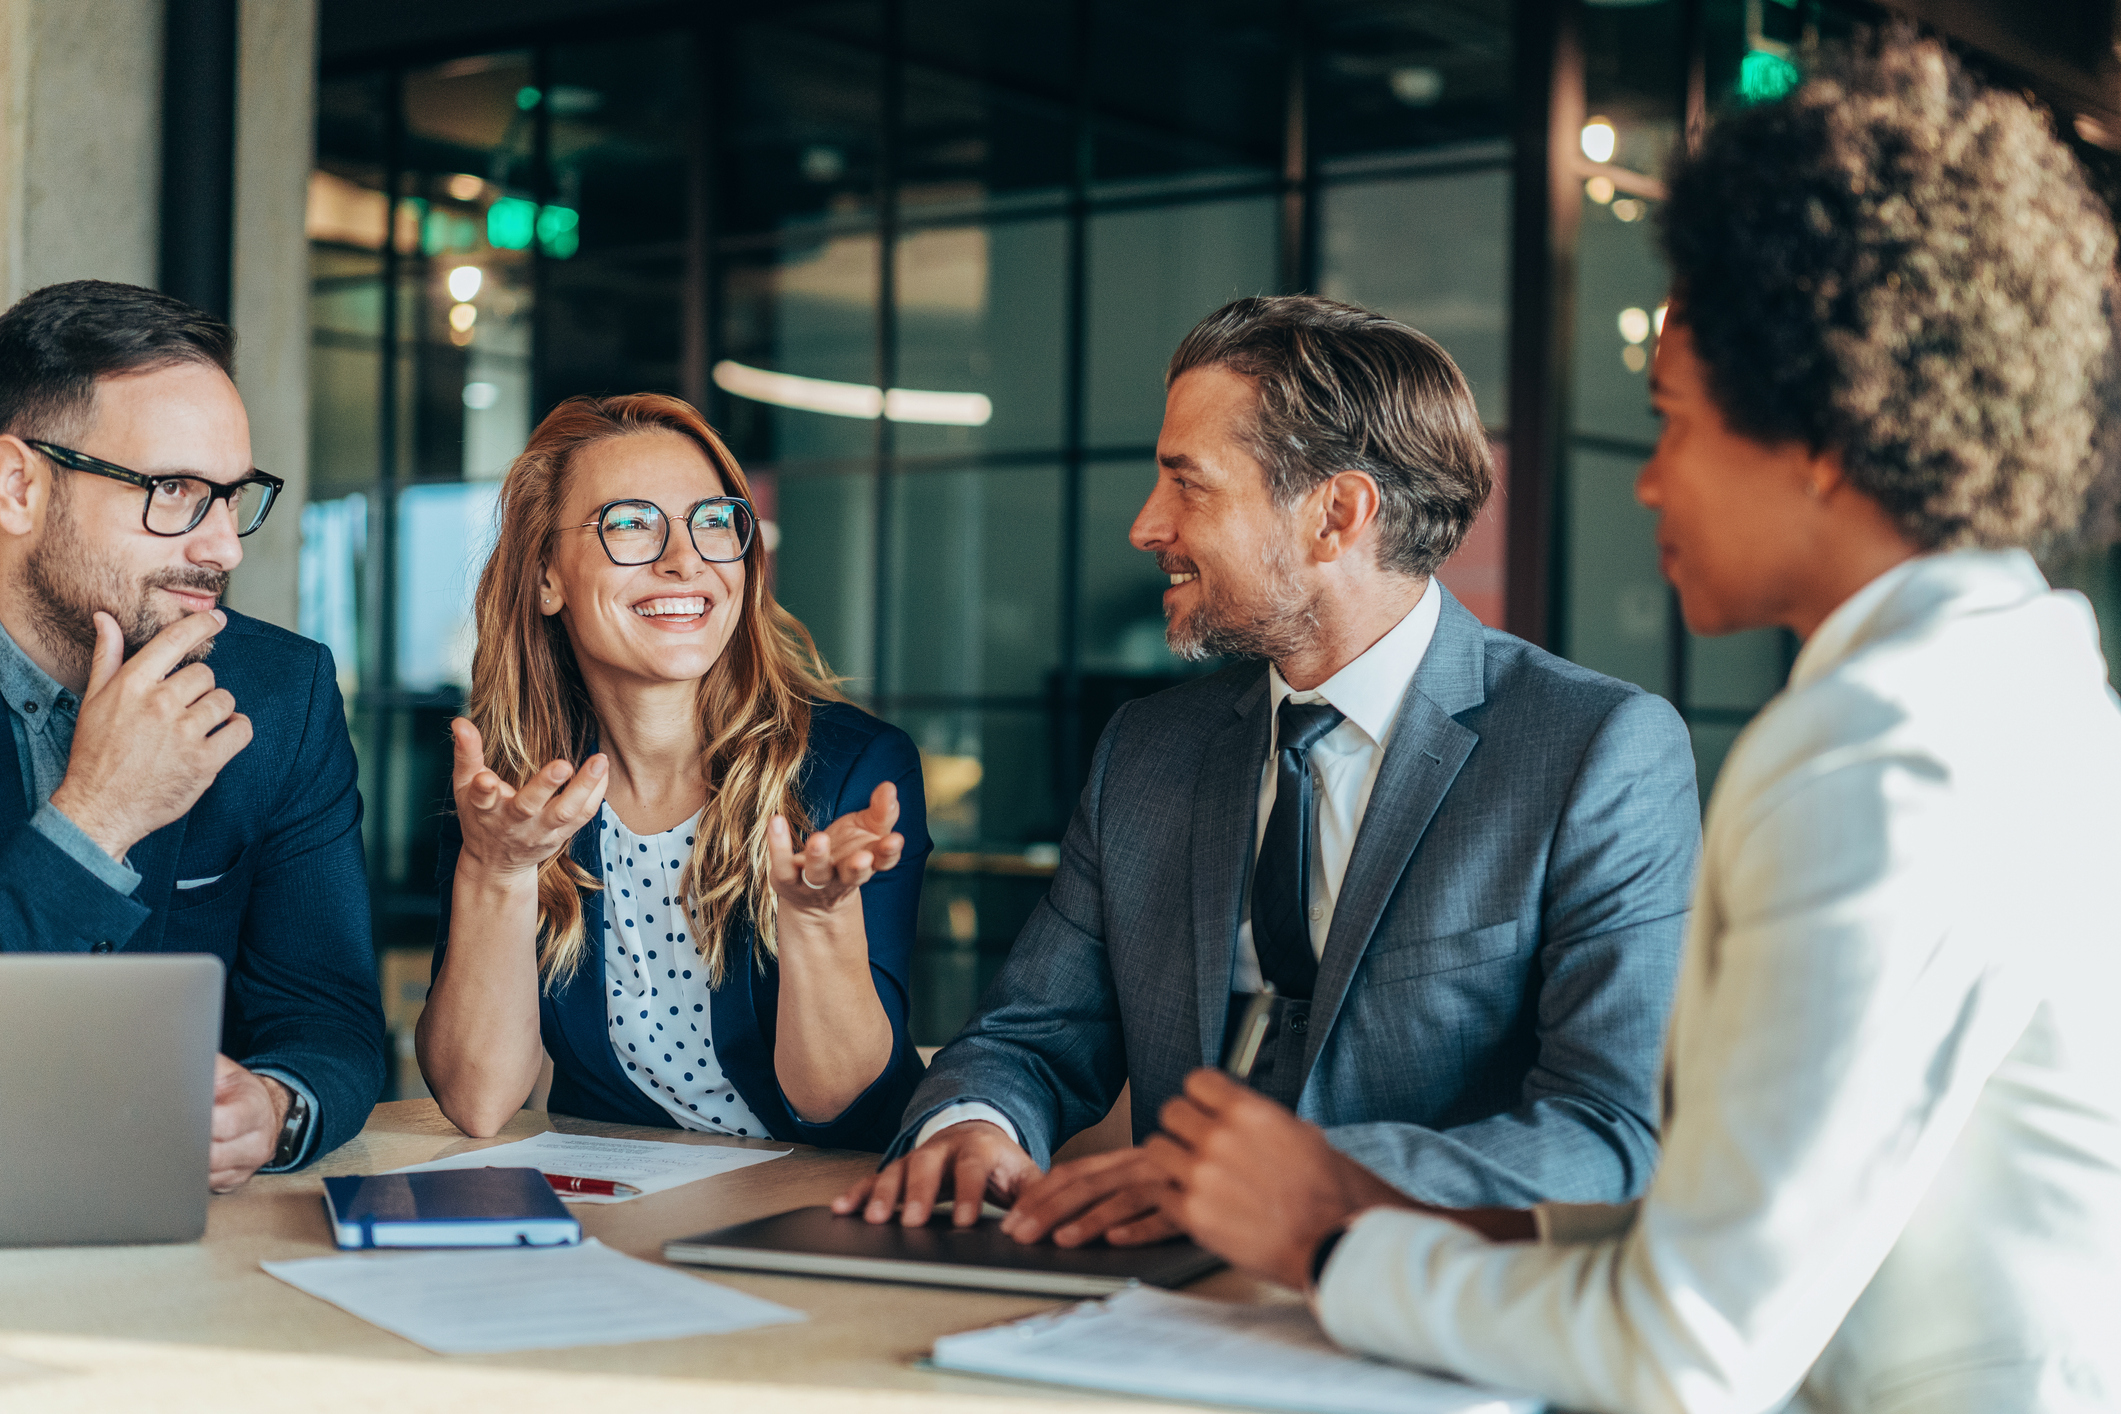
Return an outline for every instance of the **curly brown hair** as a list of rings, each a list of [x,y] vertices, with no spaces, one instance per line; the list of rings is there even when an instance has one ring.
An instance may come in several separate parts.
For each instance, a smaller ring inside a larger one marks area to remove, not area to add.
[[[1783,100],[1725,116],[1671,172],[1661,235],[1675,274],[1673,316],[1688,324],[1715,400],[1736,431],[1766,442],[1799,441],[1840,452],[1849,482],[1879,502],[1922,548],[2033,546],[2069,532],[2083,515],[2096,470],[2094,435],[2113,336],[2115,236],[2111,219],[2049,123],[2023,96],[1984,84],[1941,44],[1898,24],[1857,42]]]

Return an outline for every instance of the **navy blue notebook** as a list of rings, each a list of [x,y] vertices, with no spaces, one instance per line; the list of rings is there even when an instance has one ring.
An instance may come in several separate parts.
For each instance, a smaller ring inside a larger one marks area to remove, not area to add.
[[[568,1245],[581,1242],[581,1229],[536,1168],[485,1168],[325,1178],[325,1204],[341,1249]]]

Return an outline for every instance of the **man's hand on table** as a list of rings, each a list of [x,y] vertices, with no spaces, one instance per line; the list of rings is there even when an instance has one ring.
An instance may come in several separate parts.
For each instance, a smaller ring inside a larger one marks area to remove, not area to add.
[[[1167,1204],[1178,1194],[1168,1174],[1137,1147],[1088,1156],[1062,1163],[1024,1188],[1001,1226],[1004,1232],[1027,1245],[1049,1236],[1059,1247],[1077,1247],[1102,1237],[1111,1245],[1130,1246],[1163,1241],[1181,1231]]]
[[[1219,1071],[1205,1068],[1190,1075],[1183,1093],[1167,1102],[1160,1114],[1161,1130],[1142,1147],[1148,1159],[1166,1174],[1176,1190],[1169,1204],[1178,1224],[1195,1240],[1237,1266],[1302,1292],[1310,1285],[1312,1261],[1322,1240],[1361,1212],[1381,1206],[1423,1211],[1453,1220],[1493,1240],[1520,1240],[1535,1236],[1529,1213],[1508,1209],[1443,1210],[1418,1203],[1331,1146],[1323,1131]]]
[[[1036,1163],[1002,1128],[985,1120],[970,1120],[942,1129],[914,1150],[858,1181],[832,1203],[833,1212],[844,1215],[860,1211],[868,1222],[882,1224],[898,1213],[905,1227],[926,1225],[946,1184],[953,1199],[953,1222],[961,1228],[976,1224],[982,1203],[990,1196],[1000,1203],[1011,1202],[1041,1175]]]
[[[1177,1233],[1177,1223],[1162,1210],[1163,1199],[1175,1192],[1167,1176],[1137,1148],[1065,1162],[1043,1175],[1025,1150],[997,1125],[983,1120],[967,1120],[940,1130],[925,1143],[849,1188],[832,1205],[841,1215],[861,1211],[867,1222],[884,1223],[896,1216],[907,1226],[925,1225],[945,1193],[951,1197],[953,1223],[964,1228],[977,1222],[982,1202],[991,1199],[1012,1209],[1001,1225],[1004,1232],[1026,1245],[1051,1237],[1059,1246],[1079,1246],[1101,1237],[1118,1246],[1161,1241]]]
[[[273,1158],[292,1100],[292,1092],[279,1080],[254,1073],[223,1055],[217,1055],[208,1180],[212,1191],[225,1194],[239,1186]]]

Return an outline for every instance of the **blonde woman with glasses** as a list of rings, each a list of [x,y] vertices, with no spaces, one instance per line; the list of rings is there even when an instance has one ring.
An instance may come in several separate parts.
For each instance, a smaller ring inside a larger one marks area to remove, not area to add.
[[[478,639],[466,715],[453,723],[455,812],[445,821],[438,870],[442,906],[431,994],[416,1036],[421,1066],[443,1112],[467,1134],[490,1136],[526,1102],[547,1053],[554,1063],[549,1108],[586,1118],[876,1150],[887,1144],[922,1069],[908,1033],[908,983],[922,862],[929,850],[918,755],[907,735],[842,701],[805,628],[774,601],[745,479],[732,454],[692,407],[672,397],[636,395],[565,401],[543,421],[502,483],[499,536],[476,593]]]

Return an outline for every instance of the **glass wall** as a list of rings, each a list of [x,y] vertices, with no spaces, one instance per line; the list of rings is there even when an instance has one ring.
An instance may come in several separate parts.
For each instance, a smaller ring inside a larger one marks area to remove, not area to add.
[[[1655,223],[1665,165],[1684,137],[1689,117],[1780,94],[1818,44],[1846,31],[1844,8],[1814,0],[1660,0],[1649,4],[1589,6],[1584,13],[1584,124],[1575,154],[1581,200],[1577,226],[1571,388],[1565,473],[1557,496],[1554,568],[1560,584],[1553,647],[1580,663],[1636,683],[1673,701],[1690,727],[1703,800],[1739,731],[1783,683],[1797,646],[1792,635],[1771,629],[1708,639],[1686,631],[1675,596],[1659,574],[1654,517],[1634,500],[1633,484],[1658,435],[1648,398],[1648,365],[1662,321],[1668,275],[1657,249]]]
[[[915,1011],[923,1041],[948,1037],[1041,893],[1098,732],[1121,703],[1197,672],[1164,648],[1160,574],[1126,533],[1152,483],[1165,359],[1198,318],[1235,295],[1308,289],[1378,308],[1435,336],[1465,369],[1497,451],[1499,495],[1441,577],[1486,622],[1504,624],[1510,372],[1542,352],[1511,347],[1513,124],[1524,104],[1507,0],[798,0],[768,12],[716,4],[666,25],[556,22],[476,53],[325,69],[309,207],[314,287],[312,502],[303,510],[302,626],[338,654],[360,750],[380,939],[412,977],[435,920],[434,840],[447,789],[446,721],[461,705],[470,653],[469,589],[491,539],[495,483],[543,413],[570,394],[660,390],[700,403],[751,472],[781,599],[805,621],[854,699],[907,729],[922,750],[936,852],[924,896]],[[1550,648],[1671,698],[1692,729],[1704,793],[1736,734],[1782,682],[1794,645],[1775,631],[1702,641],[1684,631],[1631,486],[1655,438],[1646,383],[1667,283],[1653,237],[1663,163],[1703,112],[1777,93],[1847,22],[1839,0],[1589,0],[1582,8],[1582,150],[1562,155],[1581,194],[1568,263],[1566,450],[1552,496]],[[2121,579],[2102,552],[2057,569],[2108,599]]]
[[[917,1024],[927,1042],[952,1032],[1042,890],[1097,733],[1120,703],[1195,673],[1164,648],[1160,574],[1125,536],[1152,482],[1165,359],[1198,318],[1235,296],[1307,287],[1378,306],[1431,332],[1461,359],[1499,439],[1506,401],[1509,7],[1452,0],[1284,5],[1278,0],[904,0],[787,6],[768,19],[712,13],[693,25],[615,39],[589,28],[515,49],[324,75],[311,206],[316,351],[315,490],[304,516],[304,624],[348,665],[383,946],[412,951],[432,942],[435,825],[447,796],[446,720],[461,704],[470,651],[469,588],[490,543],[494,484],[541,413],[569,394],[655,389],[699,400],[753,476],[782,600],[807,623],[855,699],[905,728],[922,748],[936,853],[925,896]],[[1478,613],[1501,622],[1500,519],[1447,575]]]

